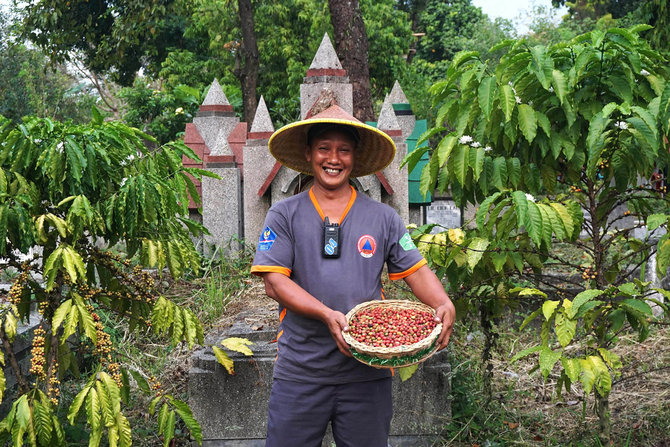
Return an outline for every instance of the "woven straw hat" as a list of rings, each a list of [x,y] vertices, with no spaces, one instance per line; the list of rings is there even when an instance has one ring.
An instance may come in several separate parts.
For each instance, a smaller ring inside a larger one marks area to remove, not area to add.
[[[307,119],[286,125],[275,132],[269,140],[269,149],[274,158],[287,167],[305,174],[313,175],[311,164],[305,159],[305,152],[307,145],[307,133],[314,124],[321,123],[330,123],[350,126],[356,129],[360,138],[358,142],[353,169],[350,177],[358,177],[372,174],[383,169],[391,163],[395,156],[396,148],[392,139],[385,133],[373,127],[361,122],[338,106],[332,104],[329,108]]]

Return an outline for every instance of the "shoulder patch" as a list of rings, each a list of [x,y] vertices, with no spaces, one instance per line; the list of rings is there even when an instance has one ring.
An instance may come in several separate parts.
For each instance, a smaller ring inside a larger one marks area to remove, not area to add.
[[[263,230],[259,239],[258,246],[258,251],[267,251],[271,248],[275,241],[277,236],[275,232],[267,225],[264,230]]]
[[[417,248],[412,239],[410,235],[406,232],[401,238],[398,242],[405,251],[409,251]]]

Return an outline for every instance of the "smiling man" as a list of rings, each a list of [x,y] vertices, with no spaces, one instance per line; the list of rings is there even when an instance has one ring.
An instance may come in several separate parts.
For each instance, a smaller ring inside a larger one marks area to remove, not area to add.
[[[357,192],[350,184],[350,178],[372,174],[388,166],[395,156],[395,145],[388,135],[357,120],[338,106],[334,105],[311,118],[280,128],[270,139],[270,153],[285,166],[314,177],[312,189],[275,204],[268,212],[251,271],[263,277],[267,294],[279,303],[278,356],[275,364],[269,408],[266,446],[320,446],[329,421],[338,447],[386,447],[392,413],[391,382],[389,370],[372,368],[353,359],[341,333],[347,329],[345,314],[359,303],[383,298],[381,278],[385,264],[391,280],[404,279],[418,298],[436,310],[436,318],[443,323],[443,330],[438,339],[440,350],[447,345],[455,317],[455,310],[442,285],[412,242],[401,219],[393,209]]]

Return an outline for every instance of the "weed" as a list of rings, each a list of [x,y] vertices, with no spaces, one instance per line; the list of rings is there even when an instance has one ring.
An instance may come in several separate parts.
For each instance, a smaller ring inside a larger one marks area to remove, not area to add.
[[[220,246],[217,246],[203,264],[202,277],[194,280],[195,289],[189,299],[193,301],[193,310],[197,312],[199,317],[205,326],[211,325],[222,315],[229,304],[246,290],[249,284],[250,268],[253,255],[253,250],[242,241],[236,240],[227,245],[229,249],[238,244],[243,248],[233,252],[223,250]]]
[[[491,360],[494,367],[491,400],[486,397],[484,380],[485,372],[480,356],[484,343],[484,336],[468,327],[466,322],[456,325],[450,346],[452,369],[452,418],[442,435],[442,446],[469,447],[476,446],[549,446],[592,447],[601,445],[597,433],[597,418],[588,410],[594,405],[592,397],[586,400],[580,386],[573,385],[570,393],[564,392],[560,399],[553,391],[558,376],[550,375],[546,382],[540,373],[534,370],[532,361],[508,364],[512,354],[532,342],[530,335],[514,330],[519,324],[509,315],[497,328],[500,338]],[[670,388],[666,379],[670,364],[670,328],[659,327],[652,330],[650,337],[641,344],[632,336],[624,339],[619,347],[622,357],[631,359],[624,367],[622,377],[612,385],[617,388],[616,398],[611,401],[614,445],[656,447],[667,445],[670,438]]]

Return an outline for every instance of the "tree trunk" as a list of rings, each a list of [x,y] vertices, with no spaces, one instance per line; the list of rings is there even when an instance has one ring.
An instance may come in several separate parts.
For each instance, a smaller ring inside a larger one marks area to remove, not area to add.
[[[18,360],[15,355],[13,350],[13,346],[3,328],[0,325],[0,340],[4,349],[10,365],[15,375],[17,383],[19,387],[19,393],[22,394],[26,393],[30,388],[28,383],[25,377],[19,364]]]
[[[238,7],[242,36],[242,41],[240,49],[242,61],[241,67],[237,67],[234,71],[235,76],[240,80],[242,90],[243,102],[243,112],[244,120],[250,127],[256,111],[257,105],[257,88],[259,65],[259,52],[256,39],[253,11],[252,7],[251,0],[238,0]]]
[[[371,100],[368,55],[369,45],[364,22],[361,14],[358,0],[328,0],[329,9],[334,32],[336,51],[344,68],[347,72],[353,85],[353,116],[362,121],[370,121],[375,119]]]
[[[411,41],[406,61],[410,65],[416,53],[418,44],[418,40],[422,37],[416,34],[425,30],[418,29],[420,15],[426,7],[426,0],[415,0],[407,3],[399,8],[408,13],[411,24],[411,29],[414,37]]]
[[[479,302],[480,322],[485,339],[484,344],[484,348],[482,352],[482,364],[484,368],[483,379],[483,385],[486,407],[492,399],[493,366],[491,362],[492,354],[496,341],[496,334],[493,328],[492,316],[489,307],[488,299],[484,298]]]
[[[54,384],[51,380],[57,380],[59,368],[58,358],[59,344],[58,329],[54,330],[52,326],[50,333],[50,342],[47,360],[47,370],[46,374],[47,396],[50,398],[57,399],[59,391],[57,391],[59,387],[57,382]]]
[[[612,445],[611,438],[611,427],[610,420],[609,401],[608,397],[603,397],[597,392],[595,393],[596,405],[596,410],[599,420],[599,437],[603,446],[608,446]]]

